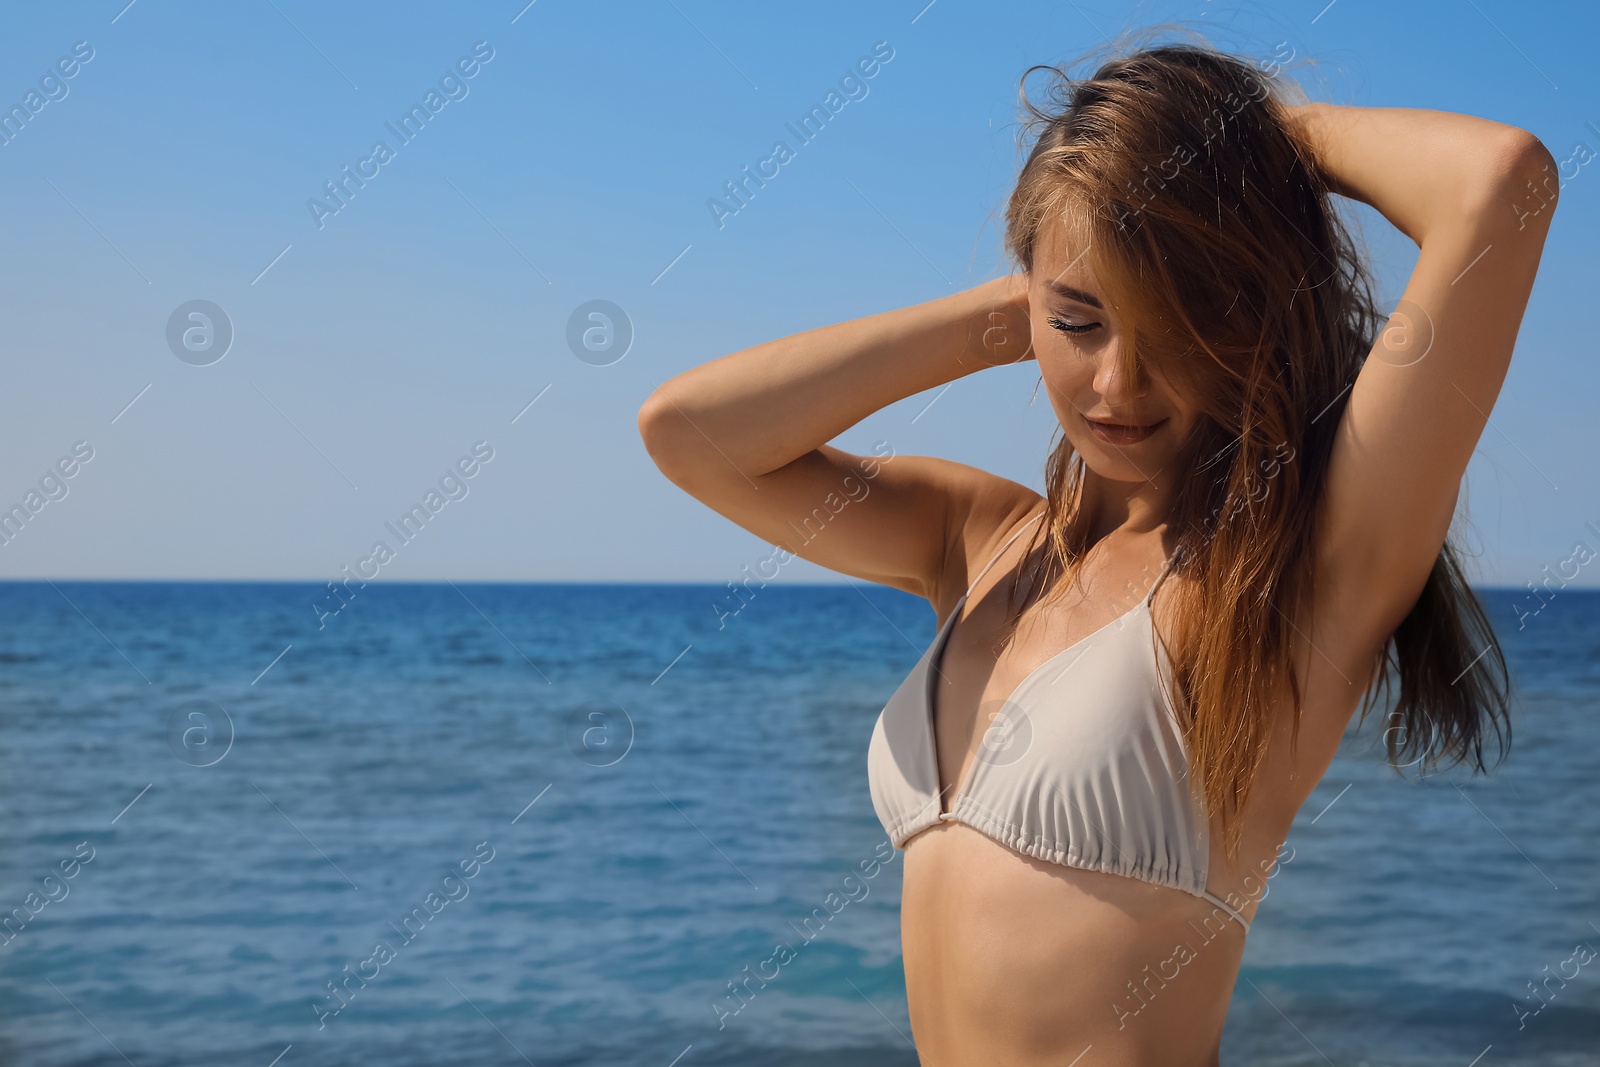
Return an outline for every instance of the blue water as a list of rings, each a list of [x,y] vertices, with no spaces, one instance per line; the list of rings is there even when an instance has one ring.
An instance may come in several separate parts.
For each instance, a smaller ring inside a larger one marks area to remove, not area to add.
[[[913,1064],[898,947],[899,856],[848,884],[884,841],[867,793],[864,755],[876,713],[934,634],[925,602],[869,585],[766,589],[720,626],[712,586],[369,585],[318,630],[311,586],[269,584],[11,583],[0,587],[0,891],[0,1063],[23,1065],[308,1065],[582,1064]],[[1350,736],[1289,838],[1293,847],[1254,923],[1223,1042],[1225,1064],[1429,1065],[1600,1064],[1600,961],[1569,963],[1579,943],[1600,944],[1600,595],[1563,592],[1519,631],[1511,591],[1484,592],[1519,686],[1512,756],[1487,780],[1456,771],[1418,781],[1383,767],[1374,722]],[[715,1012],[729,982],[762,965],[782,941],[795,956],[734,1015]],[[1556,973],[1545,995],[1534,1001],[1525,984]],[[331,999],[328,984],[355,972],[343,999]]]

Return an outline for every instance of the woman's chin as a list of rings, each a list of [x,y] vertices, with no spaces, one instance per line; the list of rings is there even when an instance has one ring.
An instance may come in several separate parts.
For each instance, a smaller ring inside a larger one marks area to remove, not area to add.
[[[1070,435],[1069,440],[1082,459],[1086,467],[1096,475],[1107,480],[1123,482],[1148,481],[1164,468],[1169,458],[1167,449],[1153,439],[1131,445],[1116,445],[1099,440],[1092,435]]]

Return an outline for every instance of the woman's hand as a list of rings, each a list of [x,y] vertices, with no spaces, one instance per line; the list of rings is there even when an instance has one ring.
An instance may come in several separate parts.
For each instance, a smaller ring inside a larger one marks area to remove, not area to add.
[[[1546,154],[1533,135],[1520,128],[1465,114],[1414,108],[1344,106],[1316,102],[1280,106],[1287,128],[1308,146],[1332,192],[1369,204],[1420,246],[1427,231],[1440,224],[1451,225],[1482,208],[1487,198],[1500,195],[1506,188],[1506,174],[1526,172],[1531,155]]]
[[[768,543],[830,569],[934,599],[942,595],[948,563],[970,535],[987,536],[1008,517],[1022,513],[1036,496],[1031,489],[967,465],[927,456],[897,455],[897,436],[913,419],[878,423],[892,437],[875,442],[873,455],[854,455],[828,443],[876,411],[996,365],[1032,358],[1026,277],[1012,274],[930,301],[769,341],[694,367],[662,383],[641,407],[637,421],[645,448],[664,474],[685,491]]]
[[[822,327],[759,344],[695,367],[661,384],[640,411],[640,427],[653,457],[689,473],[732,474],[740,483],[772,472],[830,441],[881,408],[989,367],[1031,358],[1025,276],[1010,275],[916,305]]]
[[[1338,614],[1313,621],[1318,630],[1340,634],[1347,648],[1379,649],[1407,615],[1434,569],[1456,512],[1462,480],[1505,379],[1555,206],[1557,168],[1548,150],[1528,131],[1472,116],[1428,110],[1319,106],[1299,109],[1302,126],[1338,187],[1375,208],[1419,245],[1418,258],[1403,293],[1350,388],[1328,460],[1318,527],[1316,588],[1338,590]],[[1527,206],[1531,191],[1544,190],[1538,211]]]
[[[1034,358],[1029,311],[1029,280],[1027,275],[1019,273],[1002,277],[979,287],[985,298],[985,303],[969,325],[968,349],[987,365],[996,366],[1020,362]]]

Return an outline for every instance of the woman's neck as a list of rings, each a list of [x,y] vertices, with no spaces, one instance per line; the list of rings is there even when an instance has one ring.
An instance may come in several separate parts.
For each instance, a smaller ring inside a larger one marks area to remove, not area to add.
[[[1156,480],[1136,482],[1117,482],[1102,478],[1089,471],[1083,500],[1094,542],[1112,533],[1141,534],[1157,530],[1167,523],[1172,502],[1173,487]]]

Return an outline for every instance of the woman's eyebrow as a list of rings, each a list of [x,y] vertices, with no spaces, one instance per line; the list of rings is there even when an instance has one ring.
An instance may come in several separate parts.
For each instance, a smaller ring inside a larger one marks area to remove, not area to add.
[[[1051,282],[1050,287],[1055,293],[1068,299],[1076,301],[1103,311],[1103,306],[1098,298],[1088,292],[1057,282]]]

